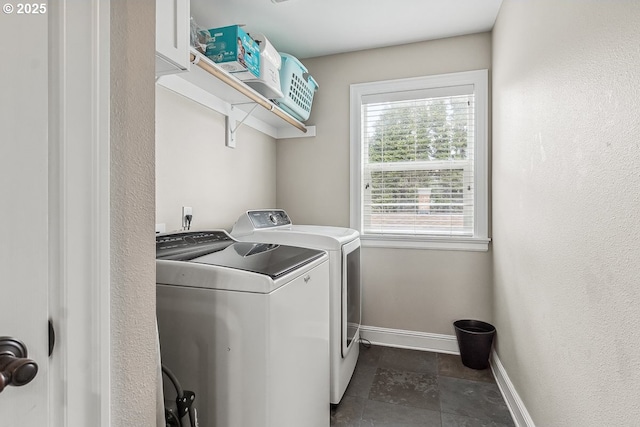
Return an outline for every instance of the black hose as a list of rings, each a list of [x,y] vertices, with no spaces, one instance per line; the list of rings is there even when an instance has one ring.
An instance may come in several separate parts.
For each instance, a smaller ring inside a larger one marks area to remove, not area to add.
[[[179,382],[175,376],[172,371],[171,371],[162,363],[162,371],[169,379],[173,385],[176,391],[177,395],[180,399],[184,397],[184,391],[181,386]],[[182,427],[181,417],[179,417],[174,413],[168,410],[169,418],[173,418],[176,422],[178,427]]]
[[[173,373],[163,364],[162,365],[162,372],[169,378],[177,392],[177,396],[180,398],[184,397],[184,391],[181,386],[179,382]]]
[[[184,391],[175,375],[162,363],[162,371],[169,379],[173,385],[176,391],[177,395],[177,399],[184,399]],[[188,411],[189,419],[190,423],[190,427],[196,427],[196,421],[195,412],[193,406],[189,406]],[[173,412],[169,412],[172,417],[176,420],[178,424],[177,427],[182,427],[181,417],[176,416]]]
[[[166,421],[168,422],[173,419],[175,422],[176,427],[182,427],[182,424],[180,420],[173,411],[165,411],[165,414],[167,418]]]

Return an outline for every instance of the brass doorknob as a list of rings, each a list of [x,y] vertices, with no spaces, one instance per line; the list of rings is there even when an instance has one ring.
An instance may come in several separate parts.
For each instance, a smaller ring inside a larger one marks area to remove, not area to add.
[[[0,337],[0,392],[2,392],[6,386],[22,386],[32,381],[35,377],[38,371],[38,366],[36,362],[27,358],[27,348],[21,341],[8,337]]]

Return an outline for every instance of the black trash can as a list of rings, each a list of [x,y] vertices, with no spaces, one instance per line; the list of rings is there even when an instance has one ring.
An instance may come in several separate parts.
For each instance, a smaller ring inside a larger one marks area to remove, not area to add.
[[[489,358],[492,345],[496,330],[494,326],[488,323],[476,320],[458,320],[454,322],[454,326],[463,364],[470,368],[480,370],[485,369],[489,367]]]

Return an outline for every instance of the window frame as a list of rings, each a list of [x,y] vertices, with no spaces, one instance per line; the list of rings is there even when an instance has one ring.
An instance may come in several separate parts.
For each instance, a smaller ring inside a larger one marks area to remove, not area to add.
[[[488,69],[477,70],[418,77],[354,84],[350,85],[350,226],[360,232],[362,245],[366,247],[399,248],[480,251],[487,251],[490,240],[488,233],[489,224],[488,183],[489,179],[488,158],[489,149],[488,132]],[[475,116],[474,155],[474,223],[473,236],[445,236],[363,233],[363,204],[362,125],[362,113],[363,97],[379,96],[392,98],[402,92],[414,92],[451,89],[453,93],[456,87],[472,85],[475,98],[474,112]]]

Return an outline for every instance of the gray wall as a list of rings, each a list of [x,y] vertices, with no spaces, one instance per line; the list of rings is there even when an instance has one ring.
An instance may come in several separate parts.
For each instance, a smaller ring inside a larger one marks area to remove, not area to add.
[[[498,332],[497,353],[537,426],[636,426],[640,417],[640,319],[638,279],[640,275],[640,148],[638,136],[640,129],[640,3],[633,1],[590,2],[574,0],[504,1],[493,35],[493,177],[494,319]]]
[[[155,285],[154,199],[154,70],[155,0],[128,2],[124,0],[111,0],[111,182],[111,379],[111,425],[115,427],[142,426],[155,426],[156,396]]]
[[[276,143],[274,139],[244,125],[237,132],[237,147],[233,149],[225,147],[224,117],[213,111],[158,85],[156,92],[156,223],[165,223],[167,232],[181,228],[181,206],[193,207],[193,218],[192,229],[215,228],[225,228],[229,230],[242,212],[249,209],[276,207]]]
[[[489,68],[491,64],[491,41],[489,33],[412,44],[302,60],[321,87],[315,96],[309,123],[318,125],[316,138],[284,140],[279,142],[277,148],[277,206],[288,211],[295,223],[349,226],[349,84]],[[363,286],[363,325],[451,335],[455,332],[450,322],[461,317],[472,317],[491,321],[491,252],[476,253],[466,252],[364,248],[362,254]]]

